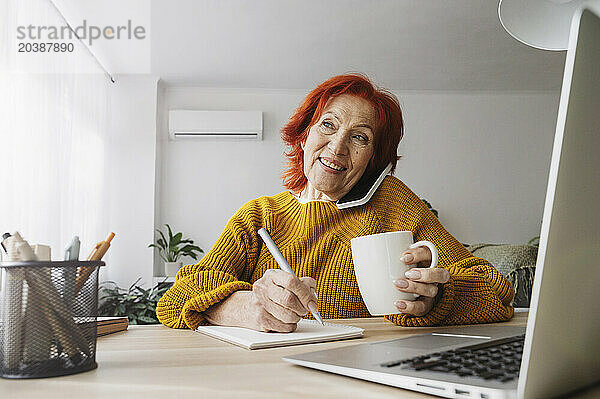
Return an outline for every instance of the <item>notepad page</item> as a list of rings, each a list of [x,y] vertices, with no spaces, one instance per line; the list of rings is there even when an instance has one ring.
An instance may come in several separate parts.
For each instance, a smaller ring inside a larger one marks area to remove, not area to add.
[[[318,321],[303,319],[298,322],[296,331],[289,333],[261,332],[249,329],[236,327],[216,326],[199,326],[196,331],[224,341],[244,347],[248,349],[257,349],[293,345],[331,341],[362,337],[364,330],[360,328],[332,323],[327,323],[323,326]]]

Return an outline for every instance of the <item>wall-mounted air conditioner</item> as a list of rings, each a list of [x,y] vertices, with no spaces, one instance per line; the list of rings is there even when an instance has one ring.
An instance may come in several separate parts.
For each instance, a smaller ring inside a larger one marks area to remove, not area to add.
[[[244,139],[261,140],[263,128],[262,115],[262,111],[211,111],[189,110],[169,110],[169,137],[174,140],[190,138],[235,139]]]

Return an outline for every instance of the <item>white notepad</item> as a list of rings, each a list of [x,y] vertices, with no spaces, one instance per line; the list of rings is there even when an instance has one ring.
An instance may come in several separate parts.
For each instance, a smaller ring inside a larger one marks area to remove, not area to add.
[[[303,319],[298,322],[296,331],[288,333],[261,332],[244,328],[220,326],[199,326],[196,331],[221,340],[249,349],[259,349],[275,347],[322,342],[363,337],[364,329],[356,327],[324,322],[324,326],[314,320]]]

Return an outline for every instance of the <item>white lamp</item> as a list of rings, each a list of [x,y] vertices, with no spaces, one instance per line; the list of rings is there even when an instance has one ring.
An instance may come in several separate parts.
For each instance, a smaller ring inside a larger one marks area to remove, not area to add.
[[[587,0],[500,0],[498,8],[499,18],[506,31],[517,40],[532,47],[545,50],[561,51],[567,49],[572,16],[578,7]]]

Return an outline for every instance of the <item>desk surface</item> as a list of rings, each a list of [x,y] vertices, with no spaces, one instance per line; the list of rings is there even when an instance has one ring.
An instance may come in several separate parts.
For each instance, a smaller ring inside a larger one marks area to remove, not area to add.
[[[392,339],[431,331],[431,328],[400,328],[380,318],[332,320],[329,321],[365,328],[365,336],[361,339],[249,351],[188,330],[174,330],[161,325],[143,326],[130,326],[128,331],[98,338],[97,369],[75,375],[43,379],[23,380],[12,380],[0,379],[0,398],[80,398],[84,399],[101,398],[196,398],[334,398],[427,398],[431,396],[292,365],[281,360],[282,356],[361,343]],[[502,324],[522,326],[526,325],[527,313],[517,313],[512,321]]]

